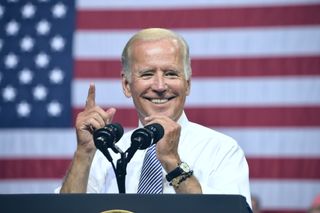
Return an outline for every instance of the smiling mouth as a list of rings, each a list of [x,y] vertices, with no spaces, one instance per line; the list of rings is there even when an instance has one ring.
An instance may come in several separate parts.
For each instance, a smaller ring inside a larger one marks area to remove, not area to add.
[[[146,99],[155,104],[162,104],[166,103],[175,97],[170,97],[172,98],[146,98]]]

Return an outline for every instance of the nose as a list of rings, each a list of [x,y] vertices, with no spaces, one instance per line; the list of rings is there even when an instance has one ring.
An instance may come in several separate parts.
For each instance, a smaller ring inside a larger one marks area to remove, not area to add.
[[[161,93],[167,90],[167,85],[166,80],[162,74],[158,73],[159,74],[154,75],[154,81],[153,79],[152,89],[157,92],[160,93]]]

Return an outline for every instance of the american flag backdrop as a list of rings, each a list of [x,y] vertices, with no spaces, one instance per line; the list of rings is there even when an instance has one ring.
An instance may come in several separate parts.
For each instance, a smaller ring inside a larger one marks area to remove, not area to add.
[[[73,122],[77,113],[83,109],[90,82],[95,82],[97,91],[96,103],[105,108],[112,106],[118,108],[114,120],[124,125],[127,131],[137,125],[137,117],[130,99],[126,99],[122,93],[120,81],[120,54],[127,40],[139,29],[149,27],[163,27],[173,29],[182,35],[190,45],[193,73],[190,95],[187,100],[186,112],[190,120],[221,131],[235,138],[244,150],[250,167],[251,192],[260,198],[264,212],[281,213],[289,212],[296,213],[305,212],[315,195],[320,193],[320,0],[173,0],[169,1],[125,0],[79,0],[75,2],[68,0],[0,0],[0,193],[52,193],[61,182],[71,160],[76,144]]]

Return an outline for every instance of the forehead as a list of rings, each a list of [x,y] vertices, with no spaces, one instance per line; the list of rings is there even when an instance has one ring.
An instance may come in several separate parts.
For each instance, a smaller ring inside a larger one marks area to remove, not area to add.
[[[148,57],[156,57],[158,56],[165,57],[165,56],[177,58],[177,57],[181,58],[182,56],[181,46],[177,40],[172,38],[161,38],[163,39],[149,40],[137,40],[133,42],[131,46],[130,57],[135,60],[140,59],[142,59]]]
[[[148,46],[164,46],[176,49],[176,50],[180,50],[180,45],[177,39],[169,37],[168,38],[166,37],[167,38],[151,39],[140,39],[133,41],[132,46],[131,44],[131,49],[133,50],[139,48],[144,48]]]

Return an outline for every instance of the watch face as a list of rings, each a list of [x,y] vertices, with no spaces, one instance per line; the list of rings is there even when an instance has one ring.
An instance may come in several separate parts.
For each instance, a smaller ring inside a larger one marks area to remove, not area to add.
[[[184,162],[182,162],[179,167],[184,171],[182,172],[186,172],[186,173],[190,171],[190,169],[188,165],[189,164],[187,164]]]

